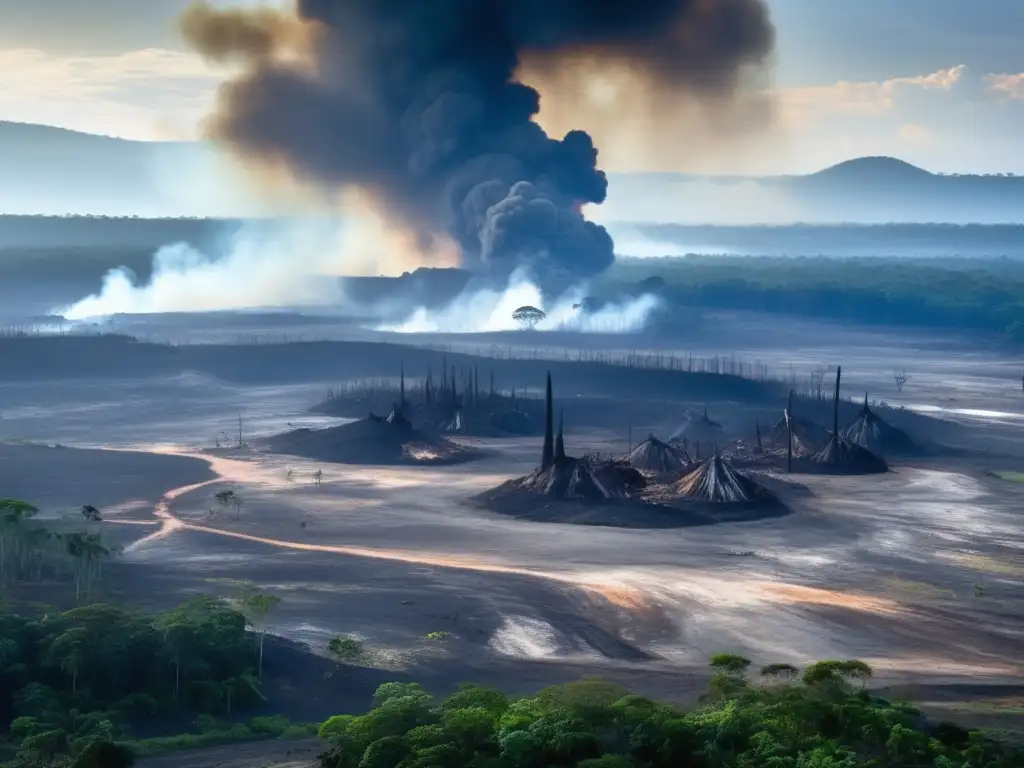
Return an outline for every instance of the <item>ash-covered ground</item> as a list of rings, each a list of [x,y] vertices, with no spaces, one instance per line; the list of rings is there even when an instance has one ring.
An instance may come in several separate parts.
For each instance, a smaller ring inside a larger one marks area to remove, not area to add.
[[[236,442],[240,416],[243,441],[292,429],[339,423],[308,411],[339,378],[330,361],[282,384],[247,362],[231,379],[200,370],[129,377],[126,366],[85,376],[0,372],[0,496],[29,499],[54,518],[91,503],[104,510],[103,534],[125,545],[124,555],[106,571],[107,598],[164,608],[193,593],[231,594],[241,580],[281,595],[273,632],[321,651],[333,635],[359,636],[386,670],[372,680],[414,677],[439,690],[469,680],[521,691],[588,674],[608,675],[645,693],[677,697],[697,689],[709,654],[739,651],[759,664],[843,657],[867,660],[886,681],[947,684],[959,681],[1024,682],[1019,630],[1024,624],[1024,526],[1019,513],[1020,485],[985,473],[1023,468],[1024,399],[1015,362],[958,341],[781,324],[773,330],[746,318],[722,318],[713,335],[664,353],[732,356],[806,372],[838,362],[844,366],[844,396],[895,401],[950,421],[914,421],[953,449],[914,464],[895,460],[890,474],[864,477],[797,477],[807,490],[784,497],[793,514],[768,520],[673,530],[634,530],[531,523],[490,514],[469,504],[470,497],[537,466],[541,438],[459,438],[487,451],[481,461],[454,467],[355,467],[211,446]],[[705,406],[728,427],[782,406],[726,392],[691,397],[684,391],[663,391],[644,426],[667,436],[686,409]],[[579,386],[558,384],[571,376],[578,350],[630,348],[621,338],[535,334],[501,338],[503,349],[561,348],[555,400],[575,398]],[[625,451],[625,428],[569,423],[565,440],[571,453]],[[293,696],[291,713],[309,718],[364,705],[367,692],[354,685],[351,692],[315,705]],[[446,344],[468,352],[489,347],[491,338],[402,338],[405,344]],[[389,346],[380,340],[377,376],[391,376],[405,352]],[[230,487],[244,500],[238,510],[216,505],[213,494]],[[618,378],[590,383],[615,408]],[[912,377],[897,394],[891,372],[905,368]],[[277,365],[268,347],[264,366]]]

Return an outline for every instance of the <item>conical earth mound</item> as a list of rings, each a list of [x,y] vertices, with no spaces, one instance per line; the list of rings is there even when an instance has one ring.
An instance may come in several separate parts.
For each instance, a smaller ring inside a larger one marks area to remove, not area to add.
[[[698,443],[705,445],[709,448],[724,440],[725,434],[723,426],[719,423],[709,418],[706,409],[701,415],[689,414],[684,422],[672,435],[669,442],[673,443],[680,441],[688,446]]]
[[[557,458],[550,466],[540,468],[516,482],[521,489],[540,496],[556,499],[572,499],[588,501],[600,501],[612,499],[616,496],[600,481],[586,461],[574,457],[565,456]]]
[[[679,497],[688,501],[711,503],[745,503],[775,501],[775,497],[772,493],[751,478],[740,472],[719,456],[715,455],[701,463],[698,467],[678,481],[674,487]]]
[[[615,497],[629,497],[648,486],[647,478],[637,468],[622,460],[609,460],[587,459],[595,478]]]
[[[885,460],[880,456],[850,440],[841,434],[832,436],[826,446],[820,451],[810,458],[811,466],[821,472],[832,471],[843,474],[861,474],[884,473],[888,471],[888,466]]]
[[[920,451],[920,446],[904,431],[891,425],[869,407],[866,401],[857,419],[842,433],[850,442],[881,456],[896,454],[913,454]]]
[[[662,474],[678,473],[686,470],[693,462],[691,457],[682,443],[670,444],[662,441],[652,435],[638,444],[630,451],[620,460],[639,470]]]
[[[823,427],[811,421],[797,417],[792,418],[793,455],[799,457],[810,457],[822,450],[827,444],[830,438],[830,433]],[[773,448],[788,450],[789,426],[787,422],[787,418],[784,414],[773,426],[764,439],[764,443]]]
[[[298,456],[321,461],[354,464],[403,464],[456,463],[476,458],[479,453],[464,448],[437,435],[417,430],[397,408],[385,418],[371,413],[364,419],[324,429],[298,429],[254,441],[256,445],[270,452]]]

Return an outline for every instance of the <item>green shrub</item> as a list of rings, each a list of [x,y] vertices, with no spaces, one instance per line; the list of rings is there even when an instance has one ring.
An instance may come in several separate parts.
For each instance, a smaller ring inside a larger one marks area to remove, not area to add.
[[[1024,765],[1024,752],[951,726],[930,727],[912,707],[879,699],[850,684],[870,677],[870,667],[859,661],[827,661],[809,666],[800,680],[792,679],[796,670],[788,665],[769,665],[763,669],[771,681],[760,686],[742,679],[750,661],[727,653],[711,659],[722,686],[716,696],[690,711],[629,694],[615,684],[593,679],[553,687],[511,702],[500,692],[468,685],[436,703],[418,685],[389,682],[378,689],[373,710],[361,716],[338,715],[322,723],[318,733],[333,745],[320,759],[321,768],[651,768],[1017,768]]]

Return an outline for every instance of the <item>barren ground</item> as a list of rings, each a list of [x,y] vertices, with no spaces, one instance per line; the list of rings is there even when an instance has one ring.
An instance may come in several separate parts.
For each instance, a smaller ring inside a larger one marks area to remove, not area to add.
[[[857,478],[798,477],[809,492],[790,494],[791,515],[763,521],[668,530],[633,530],[523,522],[480,511],[467,504],[467,498],[535,466],[540,439],[472,441],[491,450],[488,458],[462,467],[404,468],[334,465],[240,451],[205,453],[217,435],[237,434],[239,411],[247,437],[334,422],[305,412],[323,393],[327,382],[275,387],[234,386],[198,373],[160,380],[0,382],[0,496],[24,497],[58,517],[91,502],[105,511],[104,532],[126,545],[125,555],[105,573],[107,597],[146,607],[167,607],[196,592],[230,595],[243,580],[282,596],[272,631],[319,652],[338,633],[356,634],[375,655],[377,669],[341,669],[281,643],[267,650],[273,708],[303,721],[366,708],[375,685],[386,679],[416,679],[440,693],[465,680],[520,691],[597,673],[661,698],[690,699],[704,682],[706,657],[717,651],[743,652],[757,665],[841,657],[867,660],[886,684],[927,686],[928,696],[967,683],[984,693],[1024,682],[1024,663],[1019,654],[1024,623],[1024,528],[1020,516],[1020,485],[984,474],[986,469],[1020,470],[1023,399],[1009,360],[938,344],[892,355],[877,338],[861,347],[852,333],[843,347],[843,365],[853,371],[854,387],[891,388],[891,368],[905,363],[919,378],[900,397],[916,407],[939,410],[964,425],[965,447],[998,445],[997,457],[934,459],[914,465],[896,462],[888,475]],[[566,435],[569,452],[622,450],[622,435],[571,428]],[[245,499],[240,511],[216,509],[213,494],[229,486]],[[818,346],[763,353],[812,361]],[[152,768],[185,763],[163,760],[144,763]],[[436,631],[450,634],[439,642],[425,638]],[[212,751],[201,765],[220,765]]]

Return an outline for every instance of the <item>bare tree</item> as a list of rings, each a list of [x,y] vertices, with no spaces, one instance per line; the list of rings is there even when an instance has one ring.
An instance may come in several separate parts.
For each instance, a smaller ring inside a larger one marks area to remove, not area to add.
[[[911,377],[903,369],[898,372],[894,372],[893,376],[898,392],[902,392],[905,384]]]
[[[234,509],[236,518],[240,517],[240,510],[243,503],[243,499],[236,491],[228,489],[220,491],[215,494],[215,498],[219,505],[224,508],[230,507]]]
[[[314,472],[313,477],[315,483],[318,488],[320,487],[323,479],[323,473],[321,469],[319,469]]]
[[[810,374],[811,395],[817,400],[823,400],[824,398],[823,384],[825,375],[825,370],[820,368]]]
[[[254,592],[247,595],[240,601],[243,614],[258,636],[258,676],[262,678],[263,653],[265,636],[269,628],[268,618],[273,609],[281,602],[280,598],[272,594]]]

